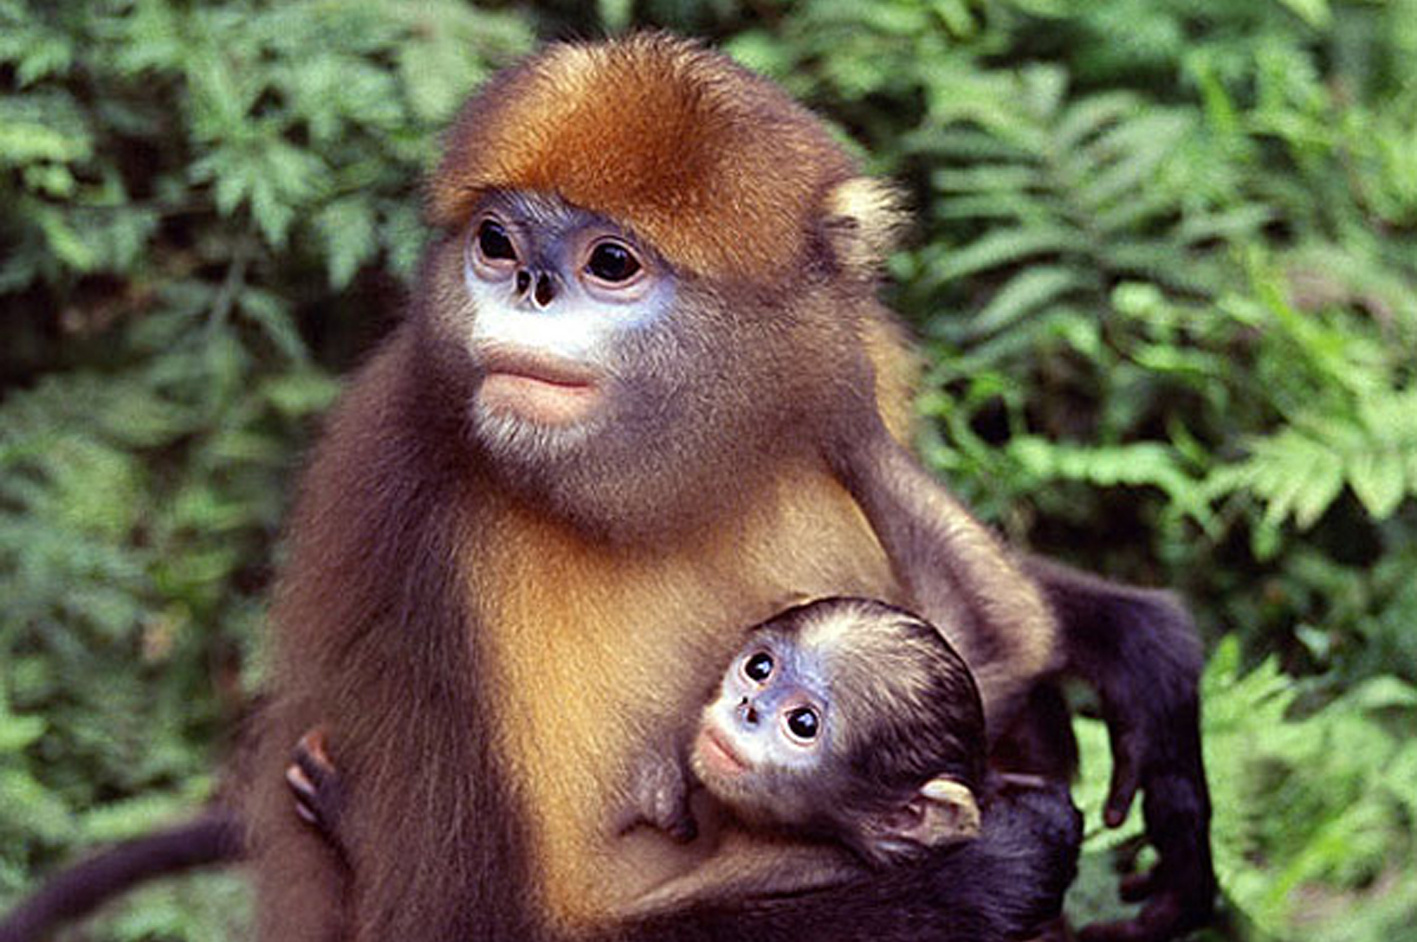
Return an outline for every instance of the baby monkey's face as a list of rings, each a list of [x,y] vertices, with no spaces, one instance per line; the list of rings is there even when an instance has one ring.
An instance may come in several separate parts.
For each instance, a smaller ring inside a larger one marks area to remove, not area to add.
[[[980,817],[973,789],[985,741],[978,695],[967,668],[935,628],[910,613],[874,600],[831,598],[793,608],[756,627],[726,670],[716,695],[703,712],[690,757],[692,770],[708,791],[747,822],[806,831],[839,839],[870,863],[885,863],[977,834]]]
[[[834,726],[841,718],[841,705],[832,702],[825,656],[773,630],[757,630],[726,671],[716,697],[705,709],[691,755],[691,766],[706,788],[750,819],[769,818],[782,824],[800,820],[809,809],[803,793],[817,795],[830,786],[830,771]]]

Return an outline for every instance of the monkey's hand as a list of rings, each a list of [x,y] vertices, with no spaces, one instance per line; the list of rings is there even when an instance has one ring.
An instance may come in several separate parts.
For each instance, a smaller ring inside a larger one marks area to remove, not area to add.
[[[1203,660],[1200,644],[1185,608],[1167,593],[1122,586],[1031,557],[1025,566],[1047,593],[1063,627],[1069,669],[1090,682],[1098,692],[1112,747],[1113,771],[1103,818],[1110,828],[1122,824],[1138,791],[1142,792],[1146,833],[1160,860],[1152,872],[1123,881],[1122,899],[1144,903],[1135,919],[1089,926],[1080,935],[1081,942],[1163,942],[1206,923],[1212,912],[1215,884],[1209,839],[1210,806],[1200,743],[1198,685]]]
[[[329,756],[326,732],[322,727],[316,727],[301,737],[292,754],[292,760],[285,773],[286,780],[295,797],[297,815],[312,826],[338,854],[344,857],[344,846],[340,838],[339,824],[345,801],[344,783]]]
[[[631,785],[631,809],[622,819],[618,830],[621,834],[640,824],[647,824],[663,832],[678,843],[687,843],[697,836],[697,825],[689,806],[689,784],[683,761],[676,755],[653,755],[645,757],[633,774]]]

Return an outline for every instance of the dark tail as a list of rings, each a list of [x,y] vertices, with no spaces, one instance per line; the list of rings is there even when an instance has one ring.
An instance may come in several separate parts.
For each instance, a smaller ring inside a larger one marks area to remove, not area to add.
[[[233,861],[243,856],[242,826],[234,811],[217,807],[190,822],[118,844],[50,877],[45,884],[0,921],[0,942],[38,942],[63,923],[82,917],[111,897],[152,878],[200,866]]]

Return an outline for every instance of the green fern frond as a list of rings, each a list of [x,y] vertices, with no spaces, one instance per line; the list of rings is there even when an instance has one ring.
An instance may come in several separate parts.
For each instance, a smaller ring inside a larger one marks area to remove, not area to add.
[[[1300,529],[1311,527],[1330,506],[1346,484],[1375,519],[1389,518],[1405,498],[1417,495],[1417,389],[1370,397],[1358,403],[1354,415],[1328,414],[1302,416],[1277,433],[1251,441],[1248,458],[1216,469],[1207,482],[1207,489],[1215,498],[1246,490],[1265,504],[1265,524],[1276,527],[1291,517]]]

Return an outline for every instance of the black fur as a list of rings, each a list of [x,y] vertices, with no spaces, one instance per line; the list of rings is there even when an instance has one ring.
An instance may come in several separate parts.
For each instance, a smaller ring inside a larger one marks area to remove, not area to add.
[[[1211,916],[1216,888],[1209,839],[1211,808],[1201,752],[1198,683],[1204,655],[1189,614],[1171,593],[1123,586],[1040,558],[1027,558],[1024,566],[1043,588],[1064,629],[1070,668],[1097,689],[1111,738],[1114,769],[1109,809],[1120,817],[1137,789],[1143,792],[1143,812],[1147,835],[1159,855],[1152,896],[1137,925],[1163,924],[1176,919],[1167,934],[1179,934],[1206,923]]]
[[[918,862],[878,871],[846,884],[786,897],[765,897],[696,905],[628,928],[603,942],[804,942],[855,942],[922,942],[927,939],[954,942],[1002,942],[1030,937],[1045,923],[1059,915],[1065,890],[1075,876],[1082,819],[1063,785],[1003,789],[986,807],[981,836],[975,841],[938,850]]]

